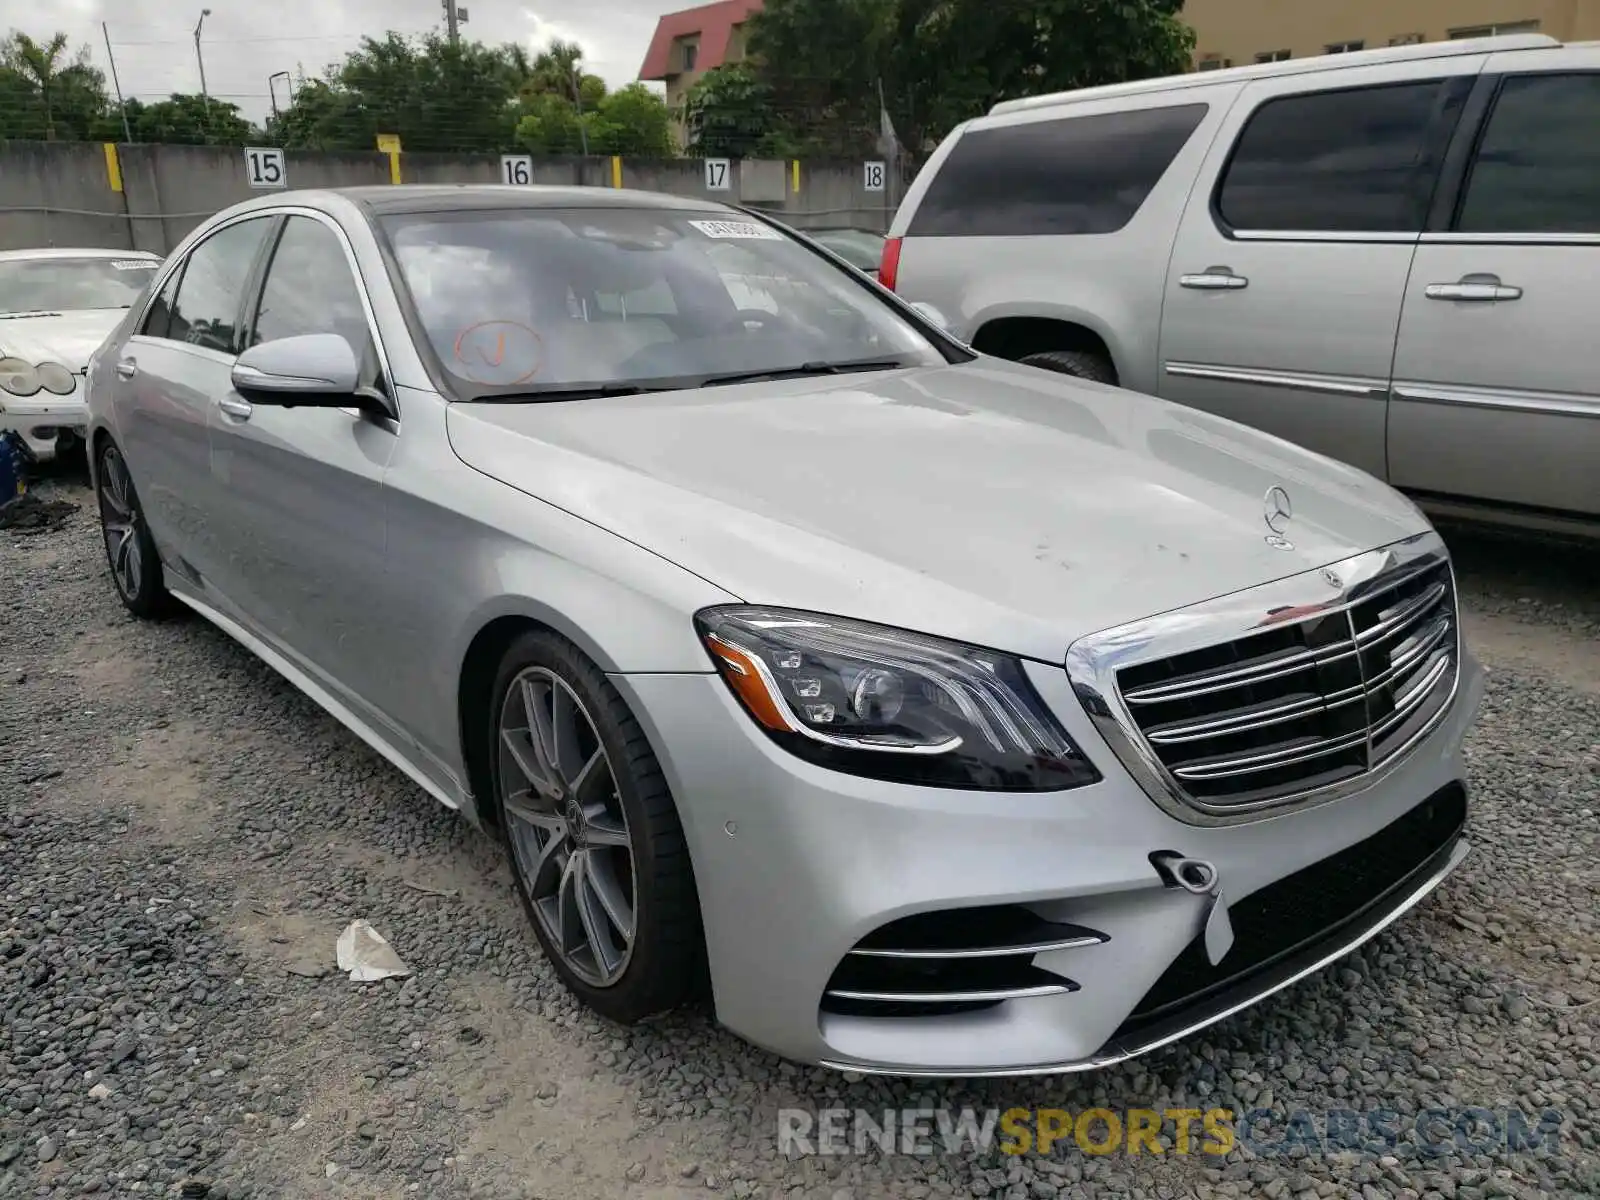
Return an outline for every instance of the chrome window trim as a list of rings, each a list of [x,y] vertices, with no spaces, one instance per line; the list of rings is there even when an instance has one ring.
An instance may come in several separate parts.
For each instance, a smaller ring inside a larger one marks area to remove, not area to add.
[[[1392,587],[1407,576],[1444,563],[1450,571],[1452,597],[1456,593],[1453,566],[1443,540],[1432,531],[1287,578],[1085,636],[1069,646],[1064,664],[1070,684],[1095,726],[1122,765],[1162,810],[1188,825],[1227,826],[1309,809],[1369,790],[1401,766],[1454,707],[1460,686],[1462,649],[1458,604],[1454,621],[1455,654],[1449,694],[1431,719],[1376,767],[1340,783],[1246,804],[1212,804],[1187,796],[1142,735],[1117,686],[1117,672],[1139,664],[1236,640],[1263,629],[1269,613],[1291,607],[1305,610],[1300,619],[1346,611],[1377,591]]]
[[[1357,376],[1339,376],[1215,366],[1207,364],[1182,361],[1168,361],[1162,365],[1165,373],[1173,376],[1231,382],[1293,390],[1386,399],[1389,391],[1389,381]]]
[[[1392,394],[1395,400],[1449,407],[1515,412],[1586,419],[1600,419],[1600,396],[1515,389],[1494,389],[1426,383],[1418,381],[1395,381]]]
[[[352,274],[382,374],[391,394],[386,398],[395,413],[387,422],[392,431],[397,429],[400,417],[398,390],[370,294],[370,286],[362,272],[349,233],[334,216],[321,210],[300,205],[277,205],[240,213],[205,229],[204,234],[187,247],[181,255],[174,254],[160,273],[157,281],[149,290],[134,326],[135,331],[142,330],[150,308],[171,275],[185,263],[195,250],[221,231],[248,220],[300,216],[316,220],[333,231],[343,250],[346,263]],[[143,338],[149,343],[184,346],[193,344],[136,333],[128,339]],[[272,264],[269,257],[261,278],[263,288]],[[359,410],[348,407],[337,410],[359,416]],[[237,356],[224,355],[230,361],[236,361]]]
[[[1600,233],[1491,233],[1436,232],[1424,234],[1421,239],[1422,244],[1436,244],[1538,246],[1600,245]]]
[[[1321,242],[1348,244],[1374,243],[1397,244],[1415,243],[1419,239],[1420,231],[1403,232],[1387,231],[1361,232],[1357,231],[1276,230],[1241,229],[1228,230],[1228,236],[1235,240],[1247,241]]]

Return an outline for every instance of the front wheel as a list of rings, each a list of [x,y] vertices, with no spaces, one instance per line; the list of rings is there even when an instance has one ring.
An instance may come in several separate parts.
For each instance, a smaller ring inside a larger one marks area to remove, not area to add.
[[[1021,363],[1096,382],[1117,385],[1118,379],[1114,365],[1107,357],[1090,351],[1058,350],[1034,353],[1020,359]]]
[[[568,641],[548,632],[529,632],[513,643],[502,661],[495,684],[495,791],[517,888],[543,950],[565,985],[595,1010],[617,1022],[630,1023],[679,1005],[699,982],[703,938],[686,841],[661,769],[636,719],[605,675]]]
[[[116,445],[108,441],[100,452],[97,473],[97,497],[107,558],[115,587],[124,606],[137,617],[148,619],[166,615],[172,608],[171,596],[165,587],[159,556],[125,461]]]

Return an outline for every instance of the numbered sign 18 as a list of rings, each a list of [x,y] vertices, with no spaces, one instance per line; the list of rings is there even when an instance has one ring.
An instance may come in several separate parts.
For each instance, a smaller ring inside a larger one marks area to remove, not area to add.
[[[869,161],[864,163],[864,173],[863,182],[864,190],[871,192],[883,192],[886,187],[886,164],[881,161]]]
[[[532,168],[533,164],[531,156],[503,155],[501,159],[502,169],[502,182],[507,185],[528,186],[532,181]]]
[[[277,148],[256,148],[248,147],[244,150],[249,186],[258,189],[286,187],[286,174],[284,152]]]
[[[705,186],[707,190],[731,190],[731,165],[730,160],[723,158],[713,159],[709,158],[704,161],[705,177]]]

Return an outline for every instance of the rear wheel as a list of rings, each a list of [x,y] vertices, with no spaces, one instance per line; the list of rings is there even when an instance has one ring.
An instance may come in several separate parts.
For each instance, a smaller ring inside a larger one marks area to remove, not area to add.
[[[125,461],[116,445],[108,441],[100,452],[97,473],[97,497],[107,558],[116,590],[125,607],[136,616],[147,619],[161,616],[171,610],[171,597],[165,588],[160,560]]]
[[[516,885],[545,954],[567,987],[602,1015],[626,1024],[674,1007],[688,997],[699,980],[702,934],[686,841],[661,769],[636,719],[605,675],[567,641],[549,632],[529,632],[513,643],[502,662],[495,686],[495,787]]]
[[[1083,379],[1116,386],[1118,379],[1114,365],[1107,357],[1090,351],[1064,350],[1036,352],[1019,359],[1024,364],[1070,375]]]

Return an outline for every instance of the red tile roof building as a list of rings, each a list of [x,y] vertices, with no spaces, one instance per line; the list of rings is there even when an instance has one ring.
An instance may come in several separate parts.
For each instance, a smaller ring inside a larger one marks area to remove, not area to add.
[[[745,42],[743,26],[748,17],[762,8],[762,0],[719,0],[718,2],[667,14],[660,18],[639,74],[641,80],[663,82],[666,86],[666,101],[678,120],[680,141],[683,135],[682,120],[683,103],[689,90],[704,72],[728,62],[736,62],[744,57]]]

